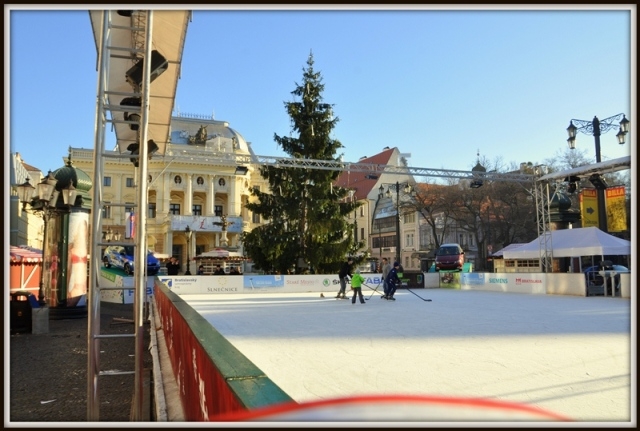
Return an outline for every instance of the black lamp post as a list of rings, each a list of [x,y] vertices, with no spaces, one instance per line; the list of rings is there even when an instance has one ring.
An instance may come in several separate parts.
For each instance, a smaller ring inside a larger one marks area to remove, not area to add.
[[[401,240],[400,227],[400,215],[399,211],[400,205],[400,185],[404,186],[404,194],[410,194],[412,190],[411,186],[408,182],[402,183],[397,182],[394,184],[389,185],[386,194],[387,197],[392,197],[391,187],[394,185],[396,193],[396,244],[396,256],[395,260],[399,263],[401,258],[400,251]]]
[[[190,245],[191,237],[193,232],[190,228],[189,226],[186,226],[185,230],[187,242],[187,258],[185,275],[191,275],[190,268],[190,257],[189,253],[190,249]]]
[[[57,211],[56,206],[59,195],[59,191],[56,188],[57,180],[50,170],[47,176],[35,188],[29,183],[29,178],[21,185],[16,187],[18,191],[19,198],[23,205],[23,210],[25,210],[28,203],[33,213],[40,213],[43,219],[43,226],[44,230],[43,235],[42,252],[43,254],[42,259],[43,265],[41,271],[39,283],[38,301],[40,305],[46,305],[46,300],[44,290],[44,280],[47,243],[48,239],[47,234],[49,221],[52,215]],[[76,196],[76,189],[71,183],[63,192],[64,205],[71,206],[74,204]],[[37,191],[37,195],[33,194]]]
[[[620,145],[625,144],[625,136],[629,130],[629,122],[623,113],[613,116],[600,121],[595,115],[592,121],[572,119],[567,130],[569,137],[567,141],[570,149],[575,149],[575,145],[576,135],[578,131],[586,134],[590,134],[594,136],[595,144],[596,160],[597,164],[601,162],[601,156],[600,135],[616,127],[615,122],[619,121],[619,130],[616,136]],[[597,191],[598,211],[598,221],[600,230],[608,233],[607,222],[605,196],[606,182],[601,178],[599,174],[595,174],[590,179],[594,185]],[[574,121],[578,126],[574,126]]]
[[[382,223],[378,222],[379,251],[380,271],[382,268],[382,248],[381,229],[381,224]],[[376,202],[376,208],[377,208],[380,201],[384,196],[384,187],[381,185],[379,188],[378,198]]]

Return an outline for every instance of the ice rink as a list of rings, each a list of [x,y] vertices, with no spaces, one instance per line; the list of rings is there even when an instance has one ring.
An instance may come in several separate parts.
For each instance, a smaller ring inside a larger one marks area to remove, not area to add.
[[[535,406],[576,421],[599,422],[636,422],[636,344],[634,299],[538,295],[445,289],[424,289],[398,290],[395,302],[385,300],[369,286],[362,289],[366,300],[364,305],[313,293],[210,295],[180,295],[249,359],[296,401],[303,402],[350,396],[404,394],[486,398]]]

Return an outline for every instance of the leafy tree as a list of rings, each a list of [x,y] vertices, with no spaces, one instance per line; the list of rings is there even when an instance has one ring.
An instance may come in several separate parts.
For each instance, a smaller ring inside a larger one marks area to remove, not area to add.
[[[270,194],[254,189],[251,194],[258,199],[246,204],[246,208],[264,218],[267,223],[242,236],[245,247],[256,268],[271,272],[285,273],[295,268],[295,272],[335,273],[350,251],[360,246],[354,243],[353,224],[349,223],[346,216],[361,204],[346,199],[350,190],[332,185],[341,171],[287,167],[292,161],[284,158],[278,166],[262,166],[259,173],[269,182]],[[344,145],[329,136],[339,119],[332,114],[332,105],[323,102],[322,94],[324,89],[321,74],[314,71],[313,55],[309,54],[307,68],[303,68],[303,81],[291,93],[297,100],[283,103],[291,119],[292,129],[298,136],[279,136],[274,133],[274,139],[293,159],[328,160],[339,161],[336,152]]]
[[[448,203],[450,199],[448,194],[453,186],[449,186],[425,182],[416,185],[412,201],[407,205],[407,209],[417,212],[420,217],[424,219],[430,233],[429,237],[435,240],[430,247],[436,251],[449,233],[450,225],[453,221],[450,216],[451,207]]]

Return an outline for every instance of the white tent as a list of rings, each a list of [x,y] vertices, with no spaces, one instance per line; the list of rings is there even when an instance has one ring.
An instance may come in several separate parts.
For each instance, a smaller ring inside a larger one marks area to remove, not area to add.
[[[553,258],[566,257],[594,256],[617,255],[630,255],[630,241],[622,239],[606,233],[595,227],[589,227],[585,228],[565,229],[551,231],[551,240]],[[505,250],[503,255],[505,259],[536,259],[540,258],[541,237],[511,250]]]
[[[212,250],[205,252],[195,257],[196,259],[213,258],[225,259],[226,258],[242,258],[242,255],[240,253],[226,250],[226,249],[217,248]]]

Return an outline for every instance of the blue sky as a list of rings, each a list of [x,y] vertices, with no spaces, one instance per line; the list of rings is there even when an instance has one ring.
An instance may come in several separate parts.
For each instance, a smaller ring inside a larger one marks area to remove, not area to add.
[[[334,105],[334,112],[340,119],[332,137],[342,142],[345,162],[378,153],[386,146],[399,148],[402,153],[410,153],[409,165],[415,167],[469,170],[476,164],[476,154],[505,164],[525,162],[542,163],[568,149],[566,128],[572,118],[591,120],[594,115],[602,119],[624,112],[632,124],[625,146],[617,144],[616,129],[602,135],[602,159],[606,160],[631,154],[635,136],[636,52],[635,6],[625,5],[616,9],[612,6],[591,6],[587,9],[477,9],[365,10],[362,6],[353,10],[247,10],[195,10],[188,29],[175,107],[182,113],[210,115],[227,122],[251,143],[255,154],[269,156],[285,155],[273,140],[273,135],[289,135],[290,122],[283,105],[301,78],[309,53],[313,52],[316,70],[321,72],[325,86],[324,101]],[[11,74],[5,77],[5,93],[12,96],[5,100],[5,151],[20,152],[24,160],[44,172],[62,167],[69,146],[94,148],[97,55],[87,10],[5,9],[5,63]],[[595,162],[594,137],[579,133],[576,146]]]

